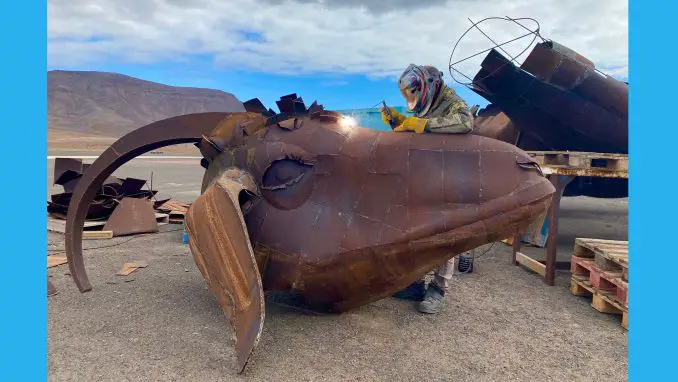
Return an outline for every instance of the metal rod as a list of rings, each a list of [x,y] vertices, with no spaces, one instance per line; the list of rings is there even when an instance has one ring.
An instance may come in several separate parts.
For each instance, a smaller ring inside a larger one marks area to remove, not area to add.
[[[479,55],[490,51],[501,46],[505,45],[520,39],[534,34],[533,32],[522,35],[511,40],[505,42],[494,47],[489,48],[479,52],[471,56],[467,57],[452,64],[449,66],[456,65],[459,63]]]
[[[526,27],[517,21],[518,19],[513,19],[507,16],[505,16],[507,20],[509,20],[517,24],[527,30],[532,32],[529,28]],[[533,32],[534,33],[544,42],[547,41],[540,35],[539,30],[540,32],[540,27],[539,23],[535,20],[532,21],[535,21],[537,23],[537,27],[536,31]]]
[[[473,27],[474,27],[496,46],[510,58],[515,61],[515,58],[511,56],[512,55],[498,45],[495,41],[479,28],[480,27],[469,18],[467,19],[472,23]]]

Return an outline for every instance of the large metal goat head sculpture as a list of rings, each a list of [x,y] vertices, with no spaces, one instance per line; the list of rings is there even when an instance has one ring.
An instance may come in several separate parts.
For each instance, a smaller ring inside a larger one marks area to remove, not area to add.
[[[548,208],[554,189],[525,152],[508,143],[474,135],[424,135],[373,130],[341,124],[342,115],[327,111],[315,103],[308,110],[301,99],[292,94],[278,100],[279,114],[266,110],[257,99],[245,103],[247,112],[190,114],[162,120],[140,128],[119,139],[90,166],[76,186],[69,209],[66,230],[66,249],[72,276],[81,292],[91,289],[82,258],[82,230],[87,210],[100,184],[121,165],[139,155],[166,145],[193,142],[201,150],[205,171],[201,194],[185,216],[190,249],[199,269],[234,328],[238,372],[242,372],[261,335],[264,321],[264,290],[300,291],[311,306],[341,312],[392,295],[459,253],[509,236],[517,229],[524,228]]]

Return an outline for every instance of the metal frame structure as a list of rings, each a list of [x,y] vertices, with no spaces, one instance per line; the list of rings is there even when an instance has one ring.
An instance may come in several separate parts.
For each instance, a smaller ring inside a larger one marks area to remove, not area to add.
[[[532,18],[511,18],[507,16],[505,17],[488,17],[476,22],[468,18],[472,25],[460,37],[455,44],[449,60],[449,73],[454,81],[462,85],[469,87],[477,86],[473,78],[468,76],[453,66],[485,53],[489,52],[494,49],[499,49],[510,58],[510,62],[515,63],[518,58],[527,52],[538,37],[543,41],[547,41],[540,34],[540,25],[538,21]],[[478,26],[480,24],[489,20],[496,20],[509,21],[514,23],[525,29],[528,33],[502,43],[497,43]],[[454,62],[452,60],[460,42],[472,29],[476,29],[491,42],[494,46],[476,53]],[[519,54],[514,57],[501,47],[529,36],[534,36],[528,45]],[[536,30],[531,30],[519,22],[526,20],[533,21],[536,25]],[[453,70],[472,82],[461,82],[454,76]],[[500,69],[500,67],[493,72],[487,75],[485,78],[490,76]]]
[[[628,179],[628,169],[611,171],[594,168],[556,167],[551,167],[542,165],[542,170],[549,179],[556,191],[552,196],[552,201],[547,213],[548,229],[549,229],[546,244],[546,260],[544,264],[528,257],[520,252],[521,246],[522,232],[516,231],[513,237],[513,248],[511,262],[515,265],[524,265],[538,273],[543,277],[544,283],[553,286],[555,283],[555,278],[557,246],[558,224],[560,209],[560,203],[565,187],[578,176],[584,176],[610,178],[624,178]],[[616,156],[627,159],[627,155],[614,155]],[[606,154],[600,154],[600,156],[606,156]],[[578,154],[573,152],[574,155]]]

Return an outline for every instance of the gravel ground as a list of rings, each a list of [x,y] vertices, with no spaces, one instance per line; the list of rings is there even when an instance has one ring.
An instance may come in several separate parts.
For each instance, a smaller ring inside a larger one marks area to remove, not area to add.
[[[231,328],[193,262],[188,247],[181,243],[181,231],[135,237],[83,242],[86,247],[121,245],[85,251],[86,265],[94,290],[80,295],[70,277],[67,264],[47,270],[59,294],[48,299],[48,364],[50,380],[103,381],[189,380],[210,381],[249,380],[261,381],[376,380],[497,381],[522,380],[587,381],[618,381],[627,379],[627,332],[620,327],[620,316],[600,314],[590,306],[590,298],[572,296],[569,292],[569,272],[558,271],[555,287],[547,287],[534,272],[509,264],[510,248],[498,242],[476,262],[473,274],[456,275],[443,312],[433,316],[419,314],[412,303],[388,298],[342,315],[317,315],[303,310],[281,295],[268,295],[263,337],[244,375],[234,374]],[[599,200],[587,198],[565,198],[560,226],[559,260],[570,255],[574,236],[626,239],[627,222],[627,200]],[[183,167],[169,161],[165,164],[129,163],[116,176],[141,176],[155,170],[154,188],[182,195],[189,200],[201,177],[190,160]],[[125,262],[147,260],[148,266],[126,277],[114,275]],[[63,248],[63,235],[48,233],[51,252]],[[166,225],[163,232],[181,228],[176,225]]]
[[[256,354],[243,377],[234,375],[232,341],[228,323],[195,266],[187,247],[181,244],[180,232],[170,232],[137,238],[120,246],[86,251],[86,264],[95,289],[80,295],[70,278],[67,266],[52,268],[49,273],[60,294],[49,299],[49,380],[192,380],[211,381],[236,379],[283,381],[314,380],[404,380],[503,381],[509,380],[608,381],[627,379],[627,334],[620,326],[620,317],[604,315],[590,307],[590,299],[569,295],[567,272],[558,273],[557,286],[547,287],[530,271],[507,264],[510,252],[507,246],[496,244],[488,253],[477,260],[474,274],[456,275],[444,311],[431,317],[418,314],[411,303],[388,298],[343,315],[314,315],[287,304],[282,296],[269,297],[265,328]],[[123,262],[145,260],[149,265],[126,277],[114,276]],[[86,246],[98,246],[127,239],[87,241]],[[50,234],[53,249],[62,247],[61,236]]]

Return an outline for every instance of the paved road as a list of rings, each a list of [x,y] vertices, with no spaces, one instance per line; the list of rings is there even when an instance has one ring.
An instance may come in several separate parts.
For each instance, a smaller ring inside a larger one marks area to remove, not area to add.
[[[145,156],[141,158],[136,158],[119,168],[114,174],[119,177],[132,177],[147,180],[149,185],[152,177],[153,189],[158,190],[158,198],[172,198],[183,201],[189,202],[195,199],[199,194],[204,170],[200,165],[200,157],[171,155],[167,156]],[[63,191],[61,186],[53,185],[54,157],[60,156],[83,159],[83,163],[92,163],[96,157],[89,155],[61,155],[57,154],[48,156],[48,194],[55,194]]]

